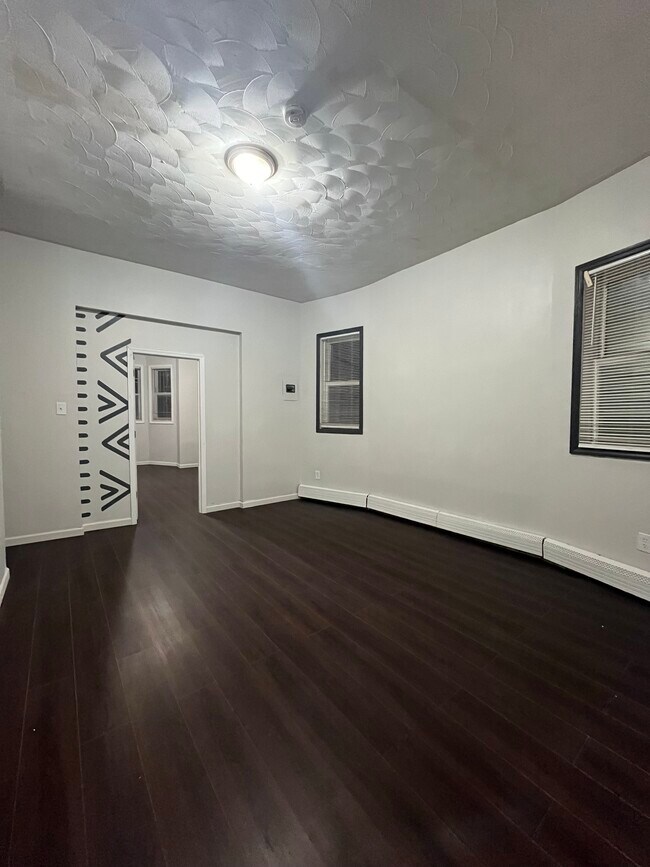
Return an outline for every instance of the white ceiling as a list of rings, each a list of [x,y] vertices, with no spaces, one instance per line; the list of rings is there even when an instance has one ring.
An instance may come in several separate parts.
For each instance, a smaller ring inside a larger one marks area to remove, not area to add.
[[[4,186],[2,226],[10,230],[296,300],[322,297],[359,287],[562,201],[650,152],[650,16],[646,0],[177,0],[0,0],[0,169]],[[229,145],[247,140],[264,144],[279,158],[278,174],[258,191],[247,187],[225,169],[222,155]],[[294,131],[283,124],[282,107],[296,100],[311,112],[305,129]]]

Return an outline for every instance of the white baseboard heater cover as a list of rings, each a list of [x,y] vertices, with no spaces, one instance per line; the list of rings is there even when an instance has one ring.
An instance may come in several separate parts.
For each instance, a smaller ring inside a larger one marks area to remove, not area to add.
[[[642,598],[650,601],[650,573],[646,571],[614,561],[596,554],[546,537],[544,544],[544,558],[556,564],[573,570]]]
[[[499,525],[370,494],[300,485],[297,493],[302,497],[366,508],[495,544],[539,556],[549,561],[650,601],[650,572],[612,560],[591,552],[531,532]]]
[[[367,503],[367,494],[351,491],[347,491],[317,487],[313,486],[300,485],[298,488],[298,495],[302,498],[307,498],[365,508]]]
[[[376,511],[435,527],[436,526],[439,512],[430,508],[402,502],[370,494],[368,497],[367,508]]]
[[[469,536],[495,544],[519,550],[528,553],[542,556],[544,536],[526,531],[502,526],[478,520],[439,511],[437,523],[438,528]]]

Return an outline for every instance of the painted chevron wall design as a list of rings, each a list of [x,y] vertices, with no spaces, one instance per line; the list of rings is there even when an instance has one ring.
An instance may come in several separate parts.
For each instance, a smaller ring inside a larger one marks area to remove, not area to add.
[[[100,469],[99,474],[102,479],[107,480],[113,484],[100,483],[100,487],[105,493],[101,494],[100,498],[102,502],[101,509],[102,512],[113,507],[124,498],[130,494],[130,484]]]
[[[98,312],[77,307],[76,311],[75,344],[77,367],[77,395],[80,478],[80,500],[82,525],[107,519],[106,512],[113,519],[128,518],[130,514],[129,439],[128,412],[127,349],[131,342],[128,317],[108,311]]]
[[[109,436],[102,440],[103,447],[128,460],[129,458],[129,442],[128,423],[121,428],[112,432]]]
[[[104,393],[98,393],[97,397],[100,402],[99,409],[100,418],[99,423],[104,423],[127,411],[128,407],[128,402],[127,398],[123,396],[107,385],[98,379],[98,386]]]

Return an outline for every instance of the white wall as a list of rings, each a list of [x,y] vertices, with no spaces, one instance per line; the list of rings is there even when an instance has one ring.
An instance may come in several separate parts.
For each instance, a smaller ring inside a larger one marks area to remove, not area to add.
[[[5,513],[7,538],[80,527],[76,405],[75,334],[75,305],[112,310],[138,317],[150,317],[241,333],[241,476],[244,501],[295,493],[298,474],[298,404],[281,400],[281,377],[294,376],[298,366],[298,305],[252,292],[0,232],[0,414],[3,418]],[[55,401],[68,401],[68,416],[55,416]],[[170,346],[171,350],[192,352],[180,346]]]
[[[199,462],[198,384],[198,363],[190,359],[181,359],[177,362],[178,398],[178,463],[182,466],[195,464]]]
[[[537,532],[640,568],[650,569],[650,558],[635,549],[637,531],[650,531],[650,463],[568,454],[575,265],[643,240],[650,236],[650,160],[646,160],[555,208],[357,291],[302,305],[301,483],[367,492],[512,527]],[[365,327],[365,428],[363,436],[315,434],[315,335],[319,332],[361,325]],[[314,481],[314,471],[321,470],[321,481]]]

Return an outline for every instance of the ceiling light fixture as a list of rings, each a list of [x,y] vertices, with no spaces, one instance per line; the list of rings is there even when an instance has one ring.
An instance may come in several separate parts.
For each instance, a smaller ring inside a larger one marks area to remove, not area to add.
[[[229,148],[225,155],[225,162],[230,171],[247,184],[254,186],[269,180],[277,172],[278,164],[276,158],[266,149],[257,145],[241,144]]]

